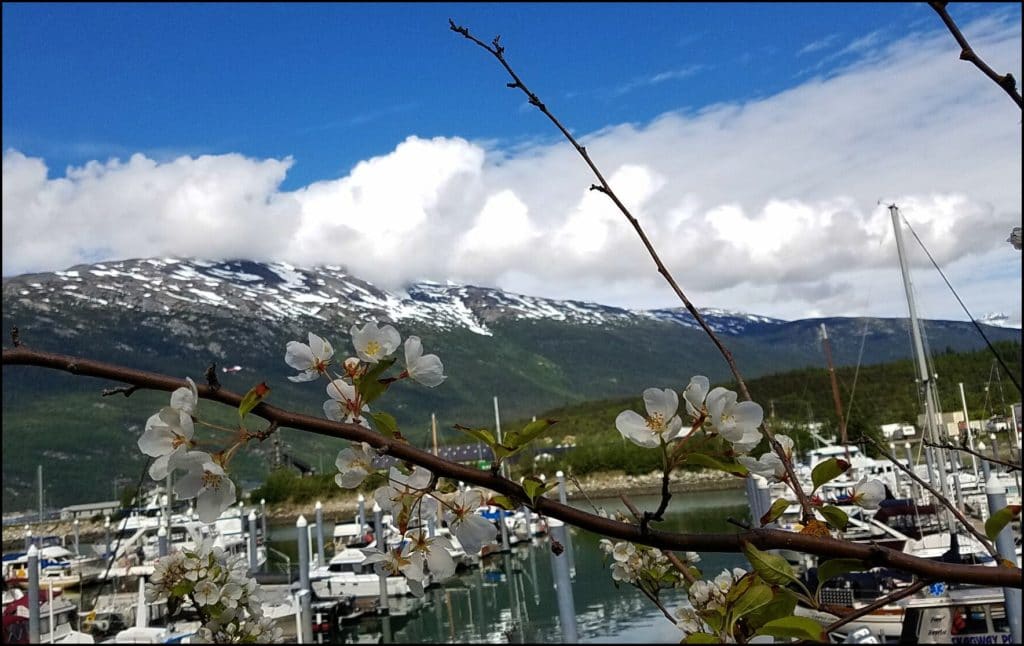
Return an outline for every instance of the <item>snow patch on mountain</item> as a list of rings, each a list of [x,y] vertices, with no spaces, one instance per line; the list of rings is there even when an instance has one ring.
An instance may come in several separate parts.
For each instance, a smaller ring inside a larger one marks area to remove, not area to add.
[[[441,329],[465,329],[480,335],[492,335],[491,325],[501,320],[549,320],[584,325],[623,325],[642,320],[664,321],[698,329],[695,319],[684,308],[629,310],[590,302],[554,300],[506,292],[493,288],[424,281],[390,293],[347,273],[342,267],[330,265],[307,270],[284,263],[261,263],[247,260],[213,261],[199,259],[153,258],[75,266],[67,271],[4,278],[4,300],[16,299],[26,306],[42,310],[55,298],[77,306],[107,307],[113,302],[119,308],[171,314],[187,309],[213,315],[222,310],[230,310],[232,316],[247,315],[285,320],[311,318],[332,322],[362,323],[371,320],[396,323],[417,322]],[[739,334],[753,326],[777,325],[785,321],[767,317],[707,308],[701,315],[716,333]]]

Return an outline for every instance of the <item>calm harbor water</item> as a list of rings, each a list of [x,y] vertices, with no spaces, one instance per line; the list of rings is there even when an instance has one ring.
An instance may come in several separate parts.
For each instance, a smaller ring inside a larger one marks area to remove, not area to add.
[[[510,553],[489,556],[482,567],[463,571],[443,585],[428,588],[421,608],[406,618],[366,619],[347,629],[340,637],[341,642],[456,643],[490,642],[539,643],[562,641],[547,539],[541,538],[530,544],[515,545]],[[644,596],[629,585],[616,588],[598,546],[600,536],[573,528],[572,533],[576,575],[572,586],[580,641],[594,643],[678,643],[681,633]],[[742,490],[674,495],[661,530],[701,532],[731,532],[737,529],[725,521],[730,515],[741,519],[749,510]],[[705,575],[711,578],[727,567],[748,567],[742,554],[704,553],[700,562]],[[279,526],[271,528],[271,546],[296,559],[297,549],[294,527]],[[671,610],[681,605],[685,593],[672,591],[665,594],[665,605]],[[636,497],[633,502],[643,509],[656,509],[657,497]],[[618,500],[595,500],[609,511],[625,510]],[[334,520],[348,523],[348,519],[325,519],[325,539],[329,542]],[[590,508],[586,502],[572,501],[576,506]]]

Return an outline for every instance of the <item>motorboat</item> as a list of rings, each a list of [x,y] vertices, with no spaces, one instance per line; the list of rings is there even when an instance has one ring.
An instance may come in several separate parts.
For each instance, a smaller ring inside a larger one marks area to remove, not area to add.
[[[77,622],[77,605],[64,597],[60,588],[40,589],[39,607],[40,627],[40,643],[95,643],[93,636],[74,629]],[[29,644],[29,609],[28,596],[24,595],[6,604],[3,610],[3,644]]]

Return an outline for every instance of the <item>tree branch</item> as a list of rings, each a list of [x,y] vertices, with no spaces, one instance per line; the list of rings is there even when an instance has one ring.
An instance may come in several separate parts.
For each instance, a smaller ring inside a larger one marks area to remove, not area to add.
[[[1016,464],[993,457],[984,455],[965,446],[955,446],[949,443],[941,444],[936,444],[925,439],[921,441],[927,446],[940,449],[944,449],[963,452],[992,463],[1004,466],[1011,470],[1020,471],[1023,469],[1020,464]]]
[[[960,59],[972,63],[989,78],[1007,93],[1020,108],[1024,109],[1024,102],[1021,95],[1016,89],[1016,82],[1012,74],[998,75],[984,60],[979,57],[963,35],[955,22],[946,10],[947,2],[928,1],[929,5],[939,16],[961,48]]]
[[[879,598],[875,601],[844,616],[824,629],[824,633],[828,634],[849,623],[872,612],[877,609],[906,597],[910,596],[923,588],[931,582],[923,579],[898,590]]]
[[[499,46],[497,37],[490,46],[474,37],[467,28],[457,24],[449,18],[450,29],[478,45],[496,58],[512,78],[512,82],[506,84],[508,88],[521,90],[528,98],[529,103],[535,106],[551,121],[578,152],[600,183],[591,185],[590,189],[603,193],[612,201],[634,229],[654,262],[658,271],[670,286],[688,311],[711,340],[728,365],[745,400],[752,400],[751,396],[732,354],[705,320],[700,312],[687,297],[664,264],[639,222],[619,198],[589,155],[587,151],[524,83],[504,58],[504,47]],[[770,429],[763,422],[759,429],[768,438],[771,448],[781,459],[791,482],[798,482],[790,460]],[[794,490],[802,509],[805,522],[814,517],[812,506],[807,496],[797,485]]]
[[[763,549],[789,549],[832,558],[851,558],[863,560],[869,565],[896,568],[924,578],[954,582],[1018,588],[1024,587],[1021,569],[1014,567],[991,567],[941,563],[915,557],[891,549],[770,529],[755,529],[734,534],[688,534],[649,530],[644,534],[637,525],[604,518],[541,496],[535,500],[534,510],[586,530],[609,537],[668,550],[740,553],[743,541]],[[385,436],[359,425],[334,422],[330,420],[296,413],[261,402],[250,413],[280,426],[354,442],[365,442],[376,449],[454,480],[460,480],[510,497],[528,498],[522,487],[516,483],[475,468],[451,462],[399,440]],[[2,351],[2,365],[22,365],[42,367],[82,376],[97,377],[132,384],[140,388],[170,392],[185,385],[185,380],[95,360],[32,350],[21,347]],[[241,403],[243,395],[221,388],[215,391],[206,385],[196,387],[201,398],[236,407]]]

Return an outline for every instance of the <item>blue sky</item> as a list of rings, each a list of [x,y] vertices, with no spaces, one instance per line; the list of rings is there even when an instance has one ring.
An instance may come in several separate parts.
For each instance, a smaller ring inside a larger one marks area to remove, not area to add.
[[[976,307],[1020,318],[1020,297],[999,297],[1000,290],[1019,292],[1020,256],[1006,253],[1009,227],[1020,224],[1020,111],[973,67],[957,61],[955,44],[927,4],[223,4],[3,4],[4,274],[59,269],[74,262],[144,255],[250,255],[300,264],[334,263],[389,287],[421,278],[475,282],[543,295],[641,307],[672,305],[672,297],[641,256],[607,262],[636,241],[585,193],[586,171],[548,121],[503,85],[508,80],[493,58],[447,29],[449,16],[486,40],[499,33],[512,66],[572,131],[606,148],[591,151],[668,245],[689,229],[728,245],[756,230],[774,232],[764,249],[736,244],[732,254],[705,260],[706,285],[694,284],[705,304],[782,316],[873,313],[903,316],[892,289],[875,298],[861,286],[871,273],[889,269],[876,199],[900,197],[944,258],[989,295]],[[994,67],[1020,76],[1020,4],[952,5],[951,12]],[[842,244],[828,258],[815,256],[823,242],[799,237],[805,226],[842,225],[847,216],[868,259],[851,268]],[[60,206],[32,217],[69,233],[42,246],[18,238],[31,210],[20,205],[59,202]],[[559,267],[539,269],[530,260],[540,240],[571,240],[576,253]],[[253,217],[274,227],[275,243],[238,232],[254,199],[265,212]],[[899,183],[874,160],[888,142],[897,142],[904,158],[888,162],[909,172]],[[944,236],[969,230],[965,212],[989,222],[959,249]],[[668,259],[685,273],[701,244]],[[147,196],[125,196],[124,184],[159,186]],[[411,196],[393,203],[364,196],[407,190]],[[450,245],[451,262],[423,256],[440,244]],[[968,107],[973,121],[989,125],[949,123]],[[735,270],[737,258],[751,260],[748,277]],[[213,244],[208,240],[231,230],[233,243]],[[969,178],[956,165],[970,162],[981,167]],[[856,194],[835,178],[855,175]],[[551,186],[552,173],[567,179],[561,192]],[[192,215],[174,209],[189,194]],[[440,238],[423,238],[423,226],[438,228]],[[78,232],[64,218],[93,225]],[[865,104],[846,116],[849,102]],[[982,153],[986,141],[1004,142]],[[815,121],[834,112],[834,123]]]
[[[348,172],[357,161],[388,152],[408,136],[451,136],[508,142],[555,137],[552,128],[533,111],[518,109],[523,97],[502,89],[504,79],[494,62],[447,29],[449,16],[487,40],[501,33],[509,58],[566,123],[584,133],[615,123],[648,120],[668,110],[697,110],[712,103],[745,100],[778,92],[857,56],[842,49],[868,33],[896,33],[910,24],[936,22],[926,5],[888,4],[849,5],[561,4],[343,4],[109,5],[5,4],[3,19],[3,146],[45,156],[54,171],[96,159],[142,152],[155,157],[236,152],[255,157],[296,158],[283,187],[290,189]],[[828,66],[817,67],[822,54],[835,55]]]

